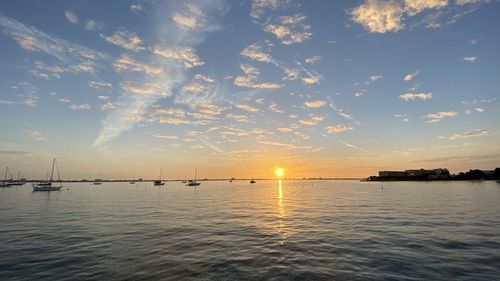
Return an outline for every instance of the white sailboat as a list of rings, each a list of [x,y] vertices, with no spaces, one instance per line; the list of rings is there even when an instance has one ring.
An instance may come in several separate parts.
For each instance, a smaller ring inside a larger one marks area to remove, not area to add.
[[[162,169],[161,167],[159,180],[155,180],[154,182],[154,186],[162,186],[166,184],[162,181]]]
[[[19,170],[17,180],[11,182],[11,185],[18,186],[24,185],[25,183],[25,181],[20,178],[20,172]]]
[[[62,185],[59,172],[57,167],[57,172],[59,185],[54,185],[53,176],[55,165],[55,157],[53,160],[51,173],[49,181],[41,182],[40,182],[36,184],[32,184],[33,188],[33,191],[57,191],[61,189]]]
[[[198,186],[202,183],[201,182],[197,181],[197,167],[195,167],[195,175],[194,180],[189,180],[186,184],[186,186]]]
[[[6,167],[4,179],[1,183],[0,181],[0,187],[10,187],[12,184],[12,179],[7,180],[7,175],[9,172],[9,171],[8,167]]]

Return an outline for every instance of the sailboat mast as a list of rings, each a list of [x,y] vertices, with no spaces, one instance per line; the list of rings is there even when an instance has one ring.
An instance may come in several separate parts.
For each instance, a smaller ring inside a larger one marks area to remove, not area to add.
[[[8,167],[6,167],[4,179],[5,182],[7,178],[6,179],[8,171]]]
[[[51,174],[50,178],[50,182],[54,181],[53,180],[53,175],[55,163],[55,159],[54,157],[53,161]]]
[[[197,167],[195,167],[195,183],[197,179]]]

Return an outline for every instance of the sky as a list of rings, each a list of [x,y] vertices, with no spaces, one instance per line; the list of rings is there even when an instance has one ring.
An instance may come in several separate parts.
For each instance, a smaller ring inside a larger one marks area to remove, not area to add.
[[[381,170],[391,170],[444,167],[455,173],[475,168],[492,169],[500,166],[500,89],[500,0],[392,0],[328,1],[264,0],[242,1],[218,0],[180,1],[139,0],[127,1],[20,1],[0,2],[0,165],[27,178],[43,178],[55,156],[63,178],[156,178],[161,168],[166,179],[190,178],[197,166],[200,178],[226,178],[273,177],[274,167],[284,167],[287,177],[367,177]]]

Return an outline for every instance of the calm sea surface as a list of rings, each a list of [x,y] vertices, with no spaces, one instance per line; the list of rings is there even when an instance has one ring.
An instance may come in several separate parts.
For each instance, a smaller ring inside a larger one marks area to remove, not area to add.
[[[236,182],[203,182],[199,188],[189,188],[178,182],[169,182],[163,187],[153,187],[150,182],[133,185],[126,183],[105,183],[99,187],[80,183],[68,184],[60,192],[32,193],[30,185],[0,189],[0,280],[150,280],[159,279],[182,280],[500,280],[500,184],[495,182],[394,182],[381,184],[352,181],[283,181],[281,185],[276,181],[260,181],[255,184]]]

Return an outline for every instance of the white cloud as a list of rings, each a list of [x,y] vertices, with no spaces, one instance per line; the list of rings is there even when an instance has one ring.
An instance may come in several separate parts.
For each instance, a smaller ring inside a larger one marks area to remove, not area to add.
[[[295,80],[299,79],[300,75],[300,70],[296,68],[285,68],[285,77],[283,77],[283,80]]]
[[[440,112],[429,114],[426,115],[426,116],[429,120],[428,119],[427,123],[434,123],[439,122],[446,118],[450,118],[455,117],[459,114],[458,113],[453,111],[448,111],[450,112]]]
[[[129,81],[125,81],[120,85],[123,90],[127,92],[142,95],[168,95],[164,92],[163,92],[159,84],[155,82],[151,82],[141,83],[140,84]]]
[[[307,119],[303,119],[299,120],[299,124],[300,123],[304,125],[307,125],[312,126],[317,125],[317,124],[325,119],[325,117],[321,116],[312,116],[311,118]]]
[[[69,109],[80,110],[90,110],[91,108],[91,107],[88,103],[84,103],[82,104],[74,104],[70,105]]]
[[[242,50],[240,54],[245,57],[249,58],[249,59],[258,61],[263,62],[272,62],[272,57],[268,54],[262,51],[262,47],[258,44],[254,43]]]
[[[174,91],[186,82],[187,77],[190,66],[200,65],[201,59],[193,60],[191,56],[187,58],[175,56],[179,50],[193,50],[196,45],[202,43],[209,33],[222,28],[218,23],[229,9],[227,2],[216,0],[197,1],[204,13],[197,22],[203,24],[204,29],[199,26],[194,30],[189,28],[176,28],[176,24],[170,16],[174,13],[197,13],[196,8],[184,2],[172,1],[161,2],[165,7],[164,11],[170,11],[162,17],[152,17],[153,25],[163,27],[152,33],[157,38],[150,38],[155,42],[161,42],[168,45],[156,45],[157,56],[151,57],[154,64],[162,67],[168,75],[146,76],[133,75],[135,81],[124,81],[121,85],[123,92],[115,99],[116,109],[110,111],[102,122],[102,126],[99,135],[95,140],[93,146],[99,149],[104,149],[109,142],[118,137],[125,131],[135,127],[137,123],[145,120],[163,123],[181,123],[196,126],[207,125],[207,120],[187,120],[177,117],[151,118],[147,115],[160,98],[176,93],[175,102],[184,103],[179,97],[183,97],[184,93]],[[189,106],[194,107],[200,105],[200,100],[188,100]],[[157,53],[166,48],[174,50],[166,56]],[[155,48],[148,47],[153,53]],[[171,120],[176,118],[181,120]],[[181,9],[178,8],[183,5]]]
[[[194,4],[185,4],[185,10],[178,12],[174,12],[170,18],[175,22],[178,27],[185,29],[191,29],[193,30],[199,27],[205,27],[205,20],[204,15],[200,7]]]
[[[164,134],[159,133],[157,134],[153,134],[152,136],[156,138],[167,139],[178,139],[178,137],[177,136]]]
[[[158,45],[155,45],[153,51],[153,53],[168,59],[177,60],[182,62],[185,67],[190,68],[203,65],[204,63],[198,56],[194,48],[187,47],[181,48],[162,47]]]
[[[471,63],[475,62],[477,59],[477,57],[473,56],[469,57],[464,57],[463,60]]]
[[[101,29],[101,24],[99,23],[95,20],[87,20],[85,23],[84,28],[87,30],[94,30]]]
[[[134,13],[136,13],[140,11],[142,11],[142,9],[143,9],[141,4],[139,3],[135,4],[130,5],[129,9]]]
[[[257,19],[261,18],[264,14],[266,10],[270,10],[272,11],[277,10],[280,6],[284,4],[284,1],[280,0],[253,0],[251,7],[251,11],[250,16]]]
[[[112,84],[106,82],[100,81],[96,81],[90,80],[92,81],[88,81],[88,86],[92,88],[99,89],[111,88],[112,86]]]
[[[102,111],[115,109],[115,107],[113,103],[109,102],[108,102],[106,103],[105,103],[101,105],[101,109]]]
[[[453,135],[448,139],[453,140],[462,139],[466,138],[483,136],[490,135],[494,132],[491,131],[486,129],[478,129],[476,130],[463,132],[463,133]]]
[[[38,103],[38,99],[32,98],[27,98],[22,101],[23,104],[31,107],[37,107]]]
[[[64,14],[67,20],[71,23],[76,25],[77,23],[78,25],[79,20],[75,13],[71,12],[73,11],[66,10]]]
[[[372,81],[373,81],[373,82],[383,78],[383,76],[381,75],[372,75],[368,78]]]
[[[318,55],[314,56],[313,56],[305,59],[305,63],[312,64],[314,64],[322,59],[322,57]]]
[[[46,68],[45,64],[43,70],[55,74],[66,72],[71,72],[75,73],[80,72],[95,72],[96,67],[100,66],[100,62],[108,57],[105,54],[77,45],[56,37],[47,34],[31,26],[27,26],[15,20],[0,14],[0,25],[3,29],[3,33],[13,38],[24,50],[35,52],[42,52],[56,58],[60,65]]]
[[[335,126],[331,126],[325,127],[328,133],[333,134],[337,134],[346,131],[353,130],[353,128],[349,126],[341,125],[337,125]]]
[[[117,46],[119,46],[125,49],[131,50],[136,52],[145,50],[145,48],[142,44],[142,40],[140,38],[136,33],[128,31],[124,31],[122,30],[116,32],[112,35],[110,36],[106,36],[102,34],[101,35],[105,40],[106,41]]]
[[[308,85],[315,84],[319,83],[320,79],[320,77],[312,75],[310,75],[301,78],[304,84]]]
[[[163,68],[159,66],[153,65],[148,64],[140,62],[130,55],[126,54],[122,54],[118,59],[117,58],[113,64],[114,70],[118,72],[129,71],[141,72],[145,73],[149,75],[159,75],[163,74]]]
[[[462,5],[473,4],[480,3],[489,2],[489,0],[455,0],[456,4],[462,6]]]
[[[420,13],[425,10],[432,10],[433,12],[425,17],[420,23],[425,23],[427,28],[434,28],[442,26],[436,21],[446,13],[437,10],[442,9],[448,6],[448,0],[406,0],[402,1],[398,0],[365,0],[363,4],[354,8],[351,13],[352,18],[351,19],[361,25],[370,32],[378,33],[395,32],[401,30],[405,27],[405,16],[412,17]]]
[[[256,89],[276,89],[281,87],[282,85],[274,83],[267,82],[261,83],[258,82],[258,77],[260,73],[258,69],[250,65],[246,64],[242,64],[240,67],[245,75],[243,76],[239,76],[235,77],[234,81],[234,85],[241,87],[251,88]]]
[[[45,135],[42,132],[30,129],[26,129],[25,132],[34,140],[41,141],[45,141],[47,139]]]
[[[418,70],[412,73],[406,74],[404,78],[404,81],[410,81],[414,79],[420,72],[420,70]]]
[[[321,100],[316,100],[314,101],[307,101],[303,104],[307,107],[310,108],[318,108],[326,106],[326,102]]]
[[[278,113],[284,113],[284,111],[278,107],[276,103],[275,102],[271,102],[271,103],[268,108],[271,111]]]
[[[235,104],[234,106],[242,110],[249,112],[258,112],[261,111],[257,108],[250,106],[246,104]]]
[[[352,20],[360,24],[371,32],[382,33],[401,30],[404,26],[403,20],[404,8],[400,3],[392,0],[387,1],[375,0],[366,0],[363,4],[353,9],[351,13],[352,17]]]
[[[405,0],[404,3],[405,1],[406,8],[409,15],[414,15],[421,12],[426,9],[438,9],[446,7],[448,4],[448,0]]]
[[[285,45],[290,45],[300,43],[310,39],[312,35],[311,31],[310,33],[311,26],[305,23],[306,17],[301,14],[297,14],[292,16],[284,16],[280,17],[280,22],[277,24],[273,24],[271,23],[264,26],[264,31],[274,34],[281,43]]]
[[[240,115],[228,113],[228,114],[224,115],[226,116],[224,117],[235,121],[242,122],[250,122],[250,120],[248,116],[244,115]]]
[[[406,101],[414,100],[418,99],[423,100],[427,100],[432,98],[432,93],[428,92],[428,93],[423,92],[421,93],[406,93],[402,95],[398,96],[402,99]]]

